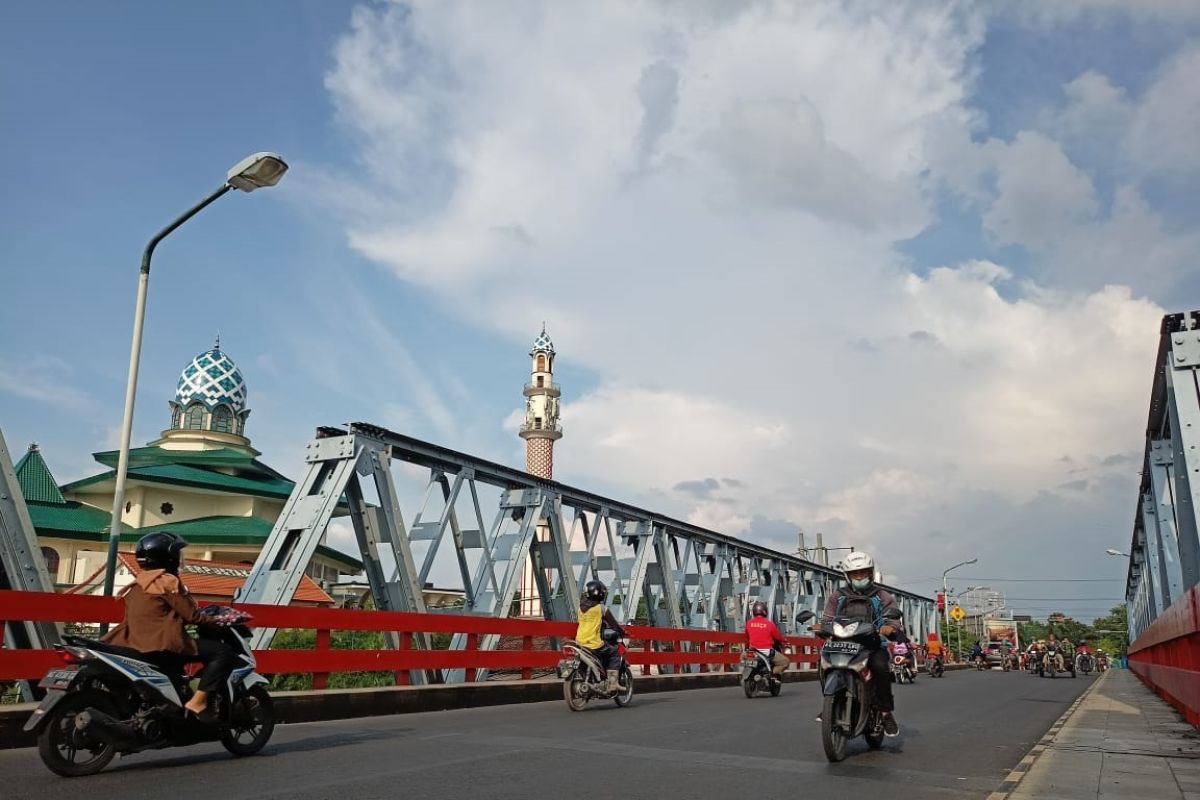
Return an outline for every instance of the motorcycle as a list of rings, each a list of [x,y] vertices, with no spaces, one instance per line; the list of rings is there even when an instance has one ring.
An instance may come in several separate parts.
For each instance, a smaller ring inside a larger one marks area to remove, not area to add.
[[[1055,678],[1058,673],[1066,671],[1062,653],[1056,648],[1051,647],[1047,649],[1043,657],[1043,662],[1042,671],[1043,677]]]
[[[563,656],[557,667],[557,675],[563,682],[564,699],[572,711],[583,711],[592,698],[613,699],[617,707],[626,707],[631,703],[634,691],[632,673],[625,659],[626,648],[616,632],[607,628],[600,634],[603,641],[618,648],[621,659],[618,680],[618,692],[610,693],[607,688],[606,671],[604,666],[591,650],[574,641],[564,643]]]
[[[1089,675],[1093,670],[1095,666],[1094,660],[1092,655],[1088,653],[1081,653],[1076,655],[1076,668],[1078,672],[1081,672],[1085,675]]]
[[[985,658],[980,654],[972,659],[974,665],[977,671],[983,671],[988,669],[987,663]]]
[[[1096,670],[1098,674],[1101,674],[1107,670],[1109,665],[1107,655],[1101,654],[1096,657]]]
[[[183,706],[192,695],[182,657],[170,664],[151,662],[144,653],[76,636],[64,636],[64,644],[54,646],[64,665],[50,670],[38,685],[48,691],[23,728],[37,733],[39,755],[49,770],[63,777],[82,777],[102,771],[115,756],[217,740],[233,755],[248,756],[259,752],[271,738],[275,722],[272,699],[266,688],[267,680],[256,672],[256,661],[249,645],[250,632],[245,625],[251,616],[232,609],[210,606],[200,612],[212,619],[198,627],[200,637],[217,639],[233,649],[238,661],[224,686],[210,696],[211,721],[185,713]]]
[[[944,677],[944,665],[941,656],[934,656],[929,660],[928,669],[930,676],[934,678]]]
[[[872,623],[844,618],[836,618],[819,626],[815,632],[824,642],[821,648],[820,661],[824,700],[822,715],[822,743],[828,760],[835,763],[844,759],[849,740],[862,735],[871,749],[879,749],[884,737],[882,714],[875,704],[875,695],[872,681],[891,679],[888,675],[873,675],[867,664],[871,651],[868,644],[878,636],[878,630]],[[889,609],[883,613],[886,620],[897,620],[902,617],[898,609]],[[798,614],[797,621],[803,623],[815,618],[813,612],[806,610]]]
[[[742,668],[740,679],[746,698],[750,699],[762,692],[769,692],[772,697],[779,696],[782,686],[782,680],[773,674],[770,659],[765,655],[754,649],[748,649],[743,653]]]
[[[891,664],[891,678],[893,682],[901,684],[906,683],[913,683],[914,679],[908,659],[907,655],[893,654]]]

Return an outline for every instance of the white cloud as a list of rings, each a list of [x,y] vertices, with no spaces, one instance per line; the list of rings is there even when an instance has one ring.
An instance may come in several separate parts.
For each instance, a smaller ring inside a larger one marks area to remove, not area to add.
[[[943,553],[944,543],[930,538],[940,513],[986,507],[1015,525],[1044,487],[1064,484],[1063,454],[1090,465],[1137,447],[1161,308],[1097,277],[1111,272],[1099,245],[1080,259],[1058,247],[1059,237],[1089,230],[1110,247],[1153,230],[1131,191],[1109,215],[1087,176],[1049,136],[1028,131],[1007,142],[971,143],[980,118],[967,106],[982,23],[971,13],[919,4],[746,6],[520,3],[506,15],[482,17],[469,6],[444,2],[358,11],[328,80],[344,122],[362,141],[363,166],[378,176],[380,214],[357,218],[350,243],[466,318],[523,344],[534,321],[546,319],[564,362],[591,369],[601,385],[589,395],[564,398],[565,438],[556,446],[557,477],[735,532],[818,524],[842,537],[888,550],[895,564]],[[932,197],[929,173],[981,202],[993,234],[1071,261],[1057,269],[1087,276],[1067,289],[1015,279],[1006,267],[981,260],[913,274],[893,246],[927,224]],[[736,479],[703,497],[675,489],[713,476]],[[1073,89],[1081,104],[1102,105],[1106,86],[1086,81]],[[1103,500],[1125,517],[1125,497]],[[972,168],[955,175],[950,160]]]
[[[1188,174],[1193,176],[1200,168],[1200,85],[1200,47],[1194,46],[1182,52],[1168,62],[1143,97],[1129,131],[1129,148],[1136,163],[1150,173],[1168,175]]]
[[[74,371],[68,363],[54,356],[42,354],[26,354],[17,356],[0,356],[0,392],[46,404],[63,410],[79,412],[88,409],[93,403],[92,398],[74,384]]]

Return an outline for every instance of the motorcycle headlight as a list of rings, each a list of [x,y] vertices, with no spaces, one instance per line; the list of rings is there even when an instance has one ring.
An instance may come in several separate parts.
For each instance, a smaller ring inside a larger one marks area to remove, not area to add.
[[[834,623],[833,628],[833,632],[836,637],[843,638],[850,638],[856,635],[860,624],[859,622],[853,622],[843,625],[839,623]]]

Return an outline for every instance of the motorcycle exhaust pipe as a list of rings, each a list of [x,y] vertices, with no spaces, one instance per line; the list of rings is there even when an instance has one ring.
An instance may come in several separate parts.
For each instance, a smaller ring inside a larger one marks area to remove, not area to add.
[[[134,747],[137,743],[137,735],[132,727],[93,707],[89,707],[75,716],[76,729],[84,734],[120,749],[126,749]]]

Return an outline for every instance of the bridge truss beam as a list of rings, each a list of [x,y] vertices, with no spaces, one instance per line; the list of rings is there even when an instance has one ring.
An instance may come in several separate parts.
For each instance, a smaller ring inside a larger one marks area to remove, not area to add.
[[[527,558],[533,561],[536,586],[546,620],[575,620],[581,585],[592,578],[608,583],[615,614],[622,623],[644,618],[653,626],[740,631],[751,602],[763,600],[786,633],[799,634],[795,616],[800,609],[819,610],[842,576],[837,570],[595,494],[364,423],[352,423],[345,429],[323,428],[308,448],[306,476],[298,482],[237,600],[245,603],[288,604],[342,496],[346,500],[378,607],[401,611],[424,611],[420,589],[429,581],[440,551],[450,548],[464,595],[463,612],[502,618],[511,615],[519,597],[520,576]],[[428,471],[421,507],[405,529],[388,462],[401,461]],[[913,636],[923,640],[935,623],[933,600],[894,588]],[[485,486],[500,492],[499,509],[489,526],[485,524],[479,490]],[[485,637],[477,643],[464,634],[452,640],[451,648],[495,648],[499,637]],[[365,502],[360,477],[370,477],[380,499],[378,506]],[[271,635],[265,631],[255,645],[264,647]],[[448,682],[463,678],[452,671],[443,676]]]
[[[1135,513],[1126,591],[1130,642],[1189,589],[1200,583],[1200,526],[1196,510],[1200,507],[1200,311],[1167,315],[1163,319],[1153,381],[1141,483]]]

